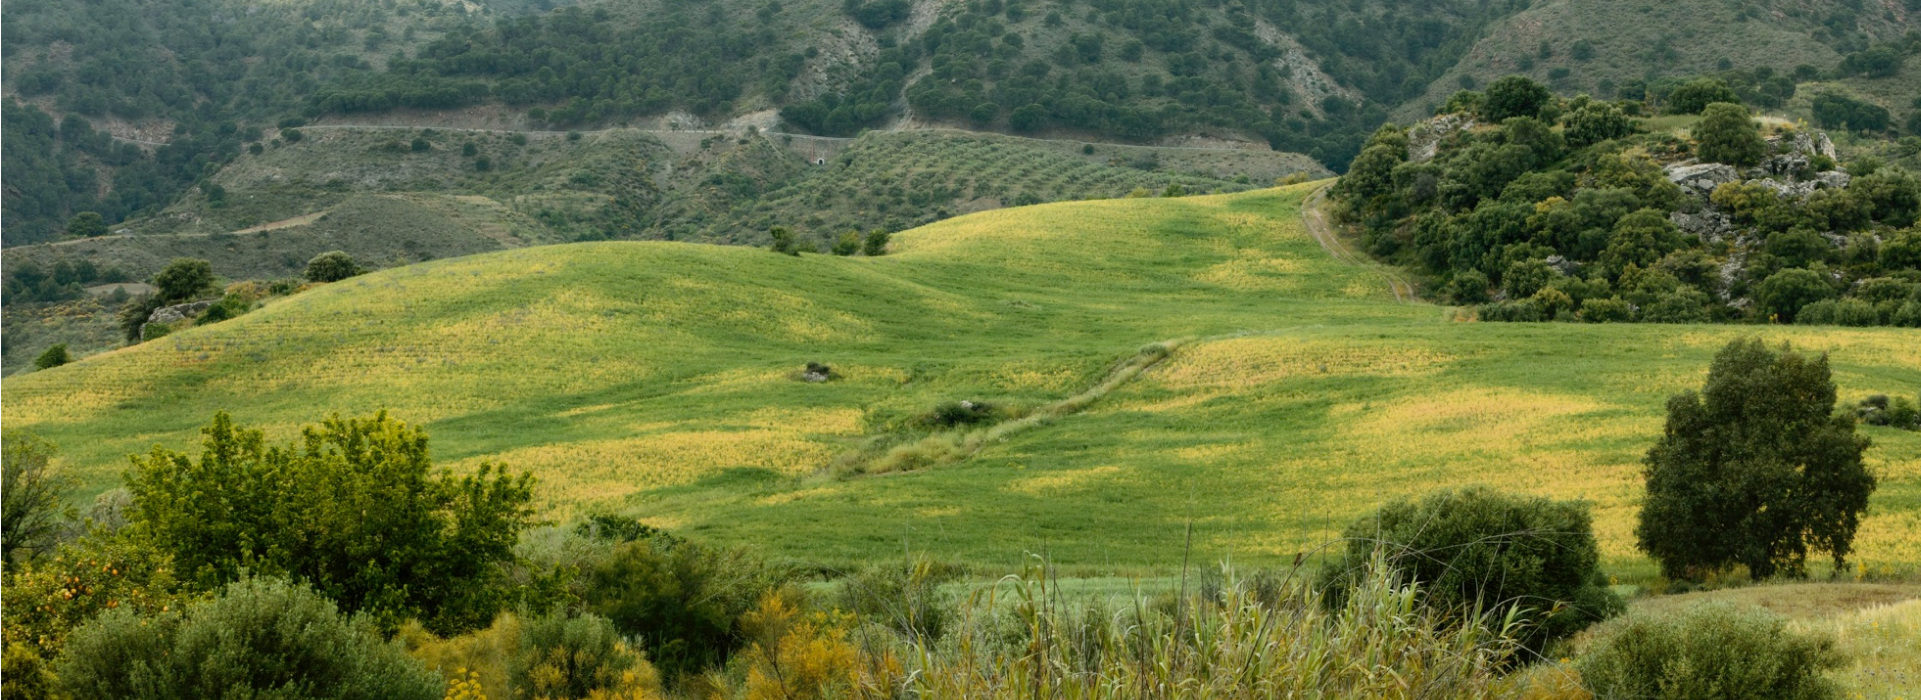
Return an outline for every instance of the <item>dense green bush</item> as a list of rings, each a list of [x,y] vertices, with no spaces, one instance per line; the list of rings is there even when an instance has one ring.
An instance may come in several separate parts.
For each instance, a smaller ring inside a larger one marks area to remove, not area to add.
[[[1508,495],[1484,487],[1436,493],[1420,500],[1400,500],[1352,522],[1342,534],[1347,543],[1344,557],[1324,574],[1336,590],[1362,578],[1376,551],[1383,551],[1388,565],[1407,580],[1419,584],[1428,602],[1456,613],[1473,612],[1498,616],[1513,608],[1521,608],[1530,627],[1522,632],[1523,641],[1537,652],[1548,641],[1563,638],[1624,609],[1621,600],[1607,588],[1607,581],[1598,568],[1599,557],[1587,504]]]
[[[1757,127],[1745,107],[1729,102],[1716,102],[1705,106],[1703,119],[1694,127],[1694,136],[1697,142],[1697,151],[1703,160],[1747,167],[1758,164],[1766,154],[1766,145],[1761,138]]]
[[[1676,395],[1668,401],[1665,433],[1645,457],[1646,497],[1636,532],[1640,548],[1659,562],[1665,577],[1692,580],[1737,564],[1746,566],[1753,578],[1803,574],[1809,550],[1829,552],[1841,570],[1876,480],[1862,462],[1869,440],[1856,434],[1853,415],[1835,414],[1836,393],[1826,356],[1803,356],[1786,348],[1774,353],[1757,340],[1735,341],[1716,354],[1703,390]]]
[[[583,602],[587,610],[611,620],[622,633],[638,640],[651,660],[670,681],[723,663],[746,642],[738,624],[740,616],[753,608],[763,594],[784,584],[786,575],[743,551],[711,548],[694,543],[662,538],[649,538],[621,544],[603,559],[589,563],[590,569],[582,573],[587,586]]]
[[[152,279],[156,299],[160,306],[191,301],[213,288],[215,277],[209,262],[201,259],[176,258]]]
[[[379,413],[364,419],[333,418],[304,430],[301,441],[282,447],[268,445],[261,431],[240,428],[222,411],[205,430],[202,454],[192,456],[157,446],[147,455],[135,458],[126,482],[134,503],[131,519],[156,549],[173,557],[183,577],[206,589],[255,573],[295,577],[309,583],[350,612],[367,612],[387,630],[412,617],[443,633],[481,627],[512,600],[498,567],[510,561],[517,536],[531,520],[532,476],[509,476],[504,467],[489,464],[464,477],[433,468],[426,433]]]
[[[1695,606],[1677,615],[1634,614],[1602,626],[1584,654],[1575,662],[1583,684],[1599,700],[1631,699],[1642,700],[1827,700],[1842,697],[1838,688],[1821,675],[1826,671],[1842,667],[1844,660],[1830,637],[1791,630],[1784,618],[1758,608],[1742,608],[1723,602]]]
[[[39,369],[49,369],[70,363],[72,358],[65,343],[57,343],[49,347],[35,359],[34,366]]]
[[[349,254],[337,250],[322,253],[311,259],[306,266],[305,276],[310,282],[323,283],[335,282],[361,274],[363,271]]]
[[[1849,298],[1840,300],[1831,299],[1814,302],[1802,308],[1795,318],[1795,323],[1802,325],[1864,326],[1878,325],[1880,321],[1879,315],[1873,305],[1861,299]]]
[[[278,580],[251,578],[228,584],[218,597],[178,610],[145,616],[128,609],[112,609],[76,631],[57,663],[57,676],[74,697],[143,700],[196,700],[209,697],[364,700],[436,700],[442,696],[443,680],[395,646],[387,644],[369,620],[342,616],[331,601],[307,588]]]
[[[593,614],[569,615],[562,609],[525,620],[519,624],[520,637],[508,670],[510,685],[527,697],[562,699],[585,699],[610,691],[656,685],[655,671],[639,653],[630,647],[611,621]]]

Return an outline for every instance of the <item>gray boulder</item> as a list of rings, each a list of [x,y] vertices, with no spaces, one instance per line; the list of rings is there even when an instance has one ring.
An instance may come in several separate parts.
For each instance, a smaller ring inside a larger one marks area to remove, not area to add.
[[[149,316],[146,323],[159,323],[168,324],[191,318],[197,318],[218,300],[204,300],[168,306],[157,309]]]
[[[1728,165],[1716,163],[1682,164],[1679,163],[1666,167],[1665,174],[1669,181],[1681,187],[1685,192],[1705,200],[1719,185],[1740,180],[1740,175],[1736,169]]]
[[[1669,214],[1670,222],[1683,232],[1693,235],[1703,241],[1715,242],[1732,235],[1735,231],[1732,221],[1727,214],[1710,209],[1705,209],[1698,213],[1690,213],[1683,211],[1676,211]]]

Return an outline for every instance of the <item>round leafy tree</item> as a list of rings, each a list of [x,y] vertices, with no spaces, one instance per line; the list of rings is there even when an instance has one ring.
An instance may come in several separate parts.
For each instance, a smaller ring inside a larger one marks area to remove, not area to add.
[[[338,281],[361,274],[363,271],[347,253],[337,250],[319,254],[310,260],[304,275],[312,282],[325,283]]]
[[[1547,103],[1553,99],[1547,88],[1524,76],[1512,75],[1498,80],[1488,87],[1480,108],[1481,114],[1487,121],[1500,122],[1513,117],[1536,117]]]
[[[1765,155],[1766,146],[1747,110],[1738,104],[1719,102],[1706,106],[1702,121],[1694,128],[1698,154],[1704,160],[1745,167],[1757,165]]]
[[[1756,339],[1732,342],[1715,356],[1703,391],[1680,394],[1669,400],[1665,434],[1645,458],[1646,499],[1636,532],[1640,548],[1660,562],[1664,576],[1690,580],[1736,565],[1745,565],[1755,578],[1802,574],[1809,550],[1826,551],[1841,569],[1876,481],[1861,459],[1870,441],[1856,434],[1853,416],[1834,412],[1836,393],[1826,356],[1803,356],[1784,346],[1777,354]]]

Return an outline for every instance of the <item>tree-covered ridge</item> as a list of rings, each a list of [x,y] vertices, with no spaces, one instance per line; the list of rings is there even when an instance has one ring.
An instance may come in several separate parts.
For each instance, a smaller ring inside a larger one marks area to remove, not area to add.
[[[1449,101],[1445,115],[1406,131],[1388,125],[1374,136],[1334,192],[1371,252],[1423,272],[1441,294],[1457,304],[1478,305],[1481,319],[1678,322],[1737,321],[1855,325],[1921,325],[1921,233],[1913,227],[1921,210],[1921,178],[1868,157],[1840,167],[1827,135],[1776,122],[1762,128],[1727,86],[1711,78],[1691,83],[1665,97],[1667,111],[1704,113],[1685,133],[1653,132],[1629,116],[1649,107],[1641,102],[1554,98],[1542,85],[1511,76],[1482,93],[1464,92]]]
[[[282,118],[296,113],[316,88],[371,70],[390,54],[436,33],[467,12],[462,6],[429,1],[372,3],[325,0],[282,5],[246,5],[218,0],[161,0],[156,3],[107,0],[83,4],[72,0],[30,0],[6,5],[4,45],[6,66],[5,145],[7,245],[51,239],[76,212],[94,211],[110,223],[167,205]],[[143,143],[111,137],[95,125],[105,119],[139,128]]]

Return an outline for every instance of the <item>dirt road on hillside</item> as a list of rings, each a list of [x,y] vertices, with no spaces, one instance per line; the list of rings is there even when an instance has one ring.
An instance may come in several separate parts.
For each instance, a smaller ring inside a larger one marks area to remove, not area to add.
[[[1322,187],[1307,198],[1302,208],[1304,223],[1309,233],[1332,257],[1346,264],[1370,268],[1387,280],[1397,300],[1402,303],[1410,303],[1417,300],[1411,284],[1395,270],[1374,261],[1367,256],[1354,250],[1341,239],[1331,223],[1325,209],[1325,200],[1328,187]]]

